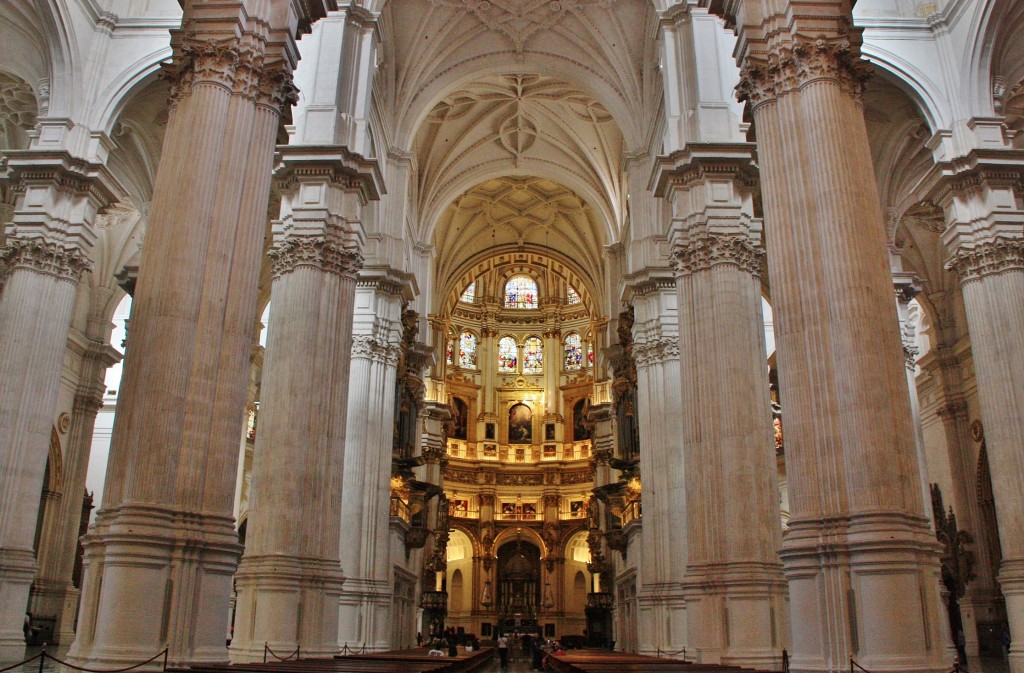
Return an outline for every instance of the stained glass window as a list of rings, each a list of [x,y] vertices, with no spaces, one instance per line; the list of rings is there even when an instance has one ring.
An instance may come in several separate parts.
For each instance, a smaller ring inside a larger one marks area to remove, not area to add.
[[[464,291],[460,297],[459,301],[466,303],[474,303],[475,297],[475,281],[467,286]]]
[[[504,373],[513,373],[517,372],[518,355],[518,345],[516,341],[513,337],[504,337],[499,341],[498,348],[498,371]]]
[[[470,332],[466,331],[461,334],[460,340],[459,359],[459,367],[475,369],[477,366],[477,337]]]
[[[567,294],[567,304],[572,305],[581,303],[581,299],[579,295],[576,290],[572,287],[568,285]]]
[[[579,333],[571,333],[564,339],[564,368],[567,370],[577,370],[581,368],[583,363],[583,352],[581,339]]]
[[[454,350],[454,345],[455,339],[454,335],[449,334],[447,338],[446,355],[446,363],[450,365],[453,364]]]
[[[587,347],[587,367],[593,367],[595,359],[594,353],[593,346],[592,342],[588,342]]]
[[[524,343],[524,352],[523,373],[528,374],[537,374],[542,372],[543,366],[543,348],[541,340],[537,337],[529,337]]]
[[[538,307],[538,291],[536,282],[530,277],[525,275],[511,277],[505,286],[505,299],[504,304],[505,308],[533,309]]]

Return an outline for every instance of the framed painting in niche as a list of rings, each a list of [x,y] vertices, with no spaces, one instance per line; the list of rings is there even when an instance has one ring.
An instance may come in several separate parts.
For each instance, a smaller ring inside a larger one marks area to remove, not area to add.
[[[483,444],[483,455],[486,457],[497,457],[497,444]]]
[[[526,404],[518,403],[510,407],[509,414],[508,439],[509,444],[532,444],[532,410]]]
[[[543,458],[553,458],[557,457],[557,446],[554,444],[545,444],[543,448]]]
[[[545,441],[555,441],[555,424],[551,423],[547,423],[545,426]]]
[[[485,424],[485,439],[492,440],[496,439],[496,423],[489,422]]]

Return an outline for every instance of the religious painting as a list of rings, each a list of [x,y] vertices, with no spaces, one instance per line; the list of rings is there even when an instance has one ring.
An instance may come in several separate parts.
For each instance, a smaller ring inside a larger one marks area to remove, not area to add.
[[[465,518],[468,514],[469,510],[469,501],[466,499],[452,499],[450,502],[450,512],[452,516]]]
[[[588,342],[587,351],[587,367],[593,367],[594,365],[595,359],[593,347],[593,344]]]
[[[545,425],[545,441],[555,441],[555,424],[549,423]]]
[[[581,518],[586,515],[585,506],[585,500],[574,500],[570,502],[570,514],[572,518]]]
[[[490,440],[496,439],[496,424],[492,422],[487,422],[489,423],[485,423],[485,439]]]
[[[525,462],[526,458],[526,452],[525,448],[516,448],[515,451],[515,458],[517,462]]]
[[[581,441],[590,439],[590,432],[587,428],[585,422],[585,413],[586,399],[580,399],[573,405],[573,441]]]
[[[530,407],[523,403],[519,403],[512,406],[509,411],[508,440],[509,444],[532,444],[532,411]]]
[[[523,503],[522,508],[522,518],[525,520],[535,519],[537,515],[537,508],[535,504],[531,503]]]
[[[543,448],[543,454],[544,458],[553,458],[557,457],[557,445],[553,444],[546,444]]]
[[[459,397],[453,398],[454,414],[453,422],[454,426],[452,438],[457,439],[466,440],[468,430],[468,407],[466,402]]]
[[[502,503],[502,515],[507,516],[514,516],[516,513],[516,507],[515,503],[507,502]]]
[[[449,335],[447,342],[446,351],[446,363],[450,365],[454,364],[454,342],[455,340],[453,335]]]
[[[483,453],[484,457],[497,457],[497,444],[486,444],[486,442],[483,446]]]

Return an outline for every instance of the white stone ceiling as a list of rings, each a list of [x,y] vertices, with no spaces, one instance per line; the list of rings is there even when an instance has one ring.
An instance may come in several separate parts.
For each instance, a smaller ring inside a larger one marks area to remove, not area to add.
[[[480,182],[504,176],[543,177],[570,186],[600,212],[603,226],[613,233],[614,212],[610,208],[622,192],[620,165],[623,148],[622,134],[605,107],[591,97],[554,78],[526,74],[490,76],[452,93],[433,107],[417,134],[415,148],[418,170],[418,189],[421,218],[432,220],[459,195]],[[586,232],[587,238],[607,237],[596,232]],[[521,184],[543,184],[537,180]]]

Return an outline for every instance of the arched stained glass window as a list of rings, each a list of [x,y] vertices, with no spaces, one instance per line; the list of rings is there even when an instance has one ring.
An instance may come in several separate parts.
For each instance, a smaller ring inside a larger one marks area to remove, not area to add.
[[[449,334],[447,338],[446,355],[446,363],[450,365],[453,364],[454,350],[455,337],[453,334]]]
[[[516,341],[513,337],[508,336],[503,338],[499,341],[498,348],[498,371],[504,373],[513,373],[517,372],[518,356],[518,345]]]
[[[523,364],[523,374],[537,374],[542,372],[543,368],[543,346],[540,338],[536,337],[528,337],[524,343]]]
[[[576,370],[581,369],[583,362],[583,353],[581,337],[578,333],[571,333],[564,339],[564,366],[565,370]]]
[[[581,299],[578,293],[572,286],[568,286],[567,291],[567,304],[572,305],[581,303]]]
[[[588,341],[587,348],[587,367],[593,367],[595,359],[593,347],[593,343]]]
[[[466,303],[474,303],[475,297],[475,281],[467,286],[460,297],[459,301]]]
[[[477,366],[477,339],[475,335],[470,332],[466,331],[460,335],[459,363],[459,367],[475,369]]]
[[[531,309],[538,308],[538,290],[536,282],[529,276],[525,275],[513,276],[508,280],[505,286],[505,293],[504,308]]]

